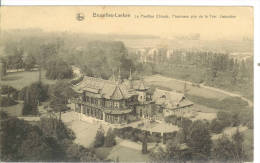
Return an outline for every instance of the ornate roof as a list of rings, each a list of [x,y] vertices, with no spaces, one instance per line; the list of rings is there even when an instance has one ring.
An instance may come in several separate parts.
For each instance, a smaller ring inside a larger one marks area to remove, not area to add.
[[[126,85],[121,83],[117,83],[113,81],[100,79],[101,78],[97,78],[85,76],[81,82],[77,84],[74,88],[77,92],[83,92],[85,91],[90,92],[94,94],[99,94],[101,98],[120,100],[121,99],[125,99],[129,98],[134,95],[136,94],[130,90]]]
[[[190,105],[194,104],[193,103],[186,99],[184,95],[184,94],[179,93],[172,91],[167,91],[159,89],[156,88],[152,97],[153,100],[156,104],[161,105],[162,105],[167,108],[172,109],[178,108]]]

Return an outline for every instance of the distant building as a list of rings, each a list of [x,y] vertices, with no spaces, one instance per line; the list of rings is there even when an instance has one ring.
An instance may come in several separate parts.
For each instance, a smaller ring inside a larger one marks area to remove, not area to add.
[[[103,80],[103,79],[85,76],[81,82],[73,86],[73,89],[78,93],[78,97],[70,100],[71,104],[71,109],[78,113],[85,118],[89,117],[93,117],[96,119],[103,120],[106,122],[114,124],[122,124],[127,123],[131,121],[143,118],[152,119],[163,118],[164,103],[159,102],[161,94],[157,88],[153,96],[151,90],[145,84],[143,80],[132,80],[131,71],[130,76],[128,80],[121,80],[120,73],[116,80],[113,74],[110,80]],[[170,107],[170,105],[165,105],[165,109],[169,109],[172,110],[185,107],[184,104],[185,100],[181,97],[176,101],[174,98],[174,107]],[[173,100],[172,97],[166,94],[166,99]],[[181,104],[177,104],[178,101]],[[190,103],[187,105],[191,105]]]

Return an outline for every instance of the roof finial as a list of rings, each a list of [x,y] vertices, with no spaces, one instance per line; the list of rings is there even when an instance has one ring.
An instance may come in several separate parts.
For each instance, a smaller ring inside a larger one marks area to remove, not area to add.
[[[112,81],[114,81],[115,83],[116,80],[114,72],[114,69],[112,69],[112,73],[113,73],[112,77]]]
[[[121,82],[121,75],[120,66],[119,68],[118,80],[118,84],[121,84],[122,80]]]

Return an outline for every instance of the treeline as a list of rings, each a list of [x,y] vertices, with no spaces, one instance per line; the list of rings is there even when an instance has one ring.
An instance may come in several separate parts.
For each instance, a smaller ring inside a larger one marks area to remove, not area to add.
[[[109,79],[113,74],[117,77],[120,69],[120,73],[122,78],[127,78],[129,75],[130,68],[134,73],[135,69],[134,61],[129,57],[128,52],[125,46],[122,42],[116,41],[93,41],[88,43],[83,47],[78,48],[74,49],[70,53],[65,56],[65,60],[71,64],[79,66],[83,72],[85,74],[89,76],[98,77],[105,79]]]
[[[18,161],[27,162],[34,161],[32,162],[43,161],[57,161],[86,162],[101,161],[96,156],[91,150],[76,144],[72,141],[75,139],[75,135],[72,130],[66,127],[62,122],[55,118],[46,118],[42,119],[34,124],[31,124],[23,120],[20,120],[14,117],[12,117],[1,111],[0,114],[1,118],[1,122],[0,124],[1,128],[0,137],[0,147],[1,161]]]
[[[53,79],[72,78],[72,72],[71,65],[75,65],[81,68],[85,75],[109,79],[113,74],[118,75],[120,68],[121,78],[127,78],[131,68],[134,78],[143,75],[149,75],[157,73],[198,83],[203,83],[207,85],[224,89],[231,91],[238,91],[248,98],[253,99],[253,58],[249,57],[243,60],[238,60],[225,53],[221,53],[209,51],[195,51],[182,49],[178,50],[174,50],[169,53],[169,49],[159,48],[146,58],[153,63],[141,64],[139,54],[135,54],[127,49],[122,41],[108,41],[108,39],[99,39],[107,41],[98,41],[94,39],[86,36],[80,36],[76,34],[63,34],[63,35],[39,32],[39,34],[17,34],[14,36],[11,34],[5,36],[3,43],[5,58],[2,59],[7,63],[7,69],[14,69],[24,68],[29,70],[36,65],[41,67],[47,70],[46,75],[47,79]]]
[[[49,102],[49,106],[54,109],[52,110],[55,112],[59,112],[67,110],[67,104],[69,97],[75,96],[76,94],[72,89],[69,82],[61,80],[56,83],[57,84],[48,85],[41,82],[37,82],[33,83],[30,85],[25,87],[20,90],[16,90],[16,89],[10,86],[4,85],[0,86],[0,106],[4,107],[11,106],[17,104],[17,100],[23,101],[23,105],[22,112],[23,115],[37,115],[38,113],[38,106],[40,106],[42,102],[46,102],[47,101]]]
[[[231,56],[227,53],[223,53],[203,51],[198,51],[176,50],[172,51],[170,55],[167,49],[158,49],[158,51],[154,51],[154,54],[147,56],[147,60],[151,62],[146,64],[142,70],[148,71],[152,74],[158,73],[169,76],[182,79],[191,81],[197,83],[203,83],[207,85],[220,88],[225,89],[232,91],[238,91],[248,98],[253,99],[253,57],[247,57],[244,59],[237,59]]]
[[[64,51],[63,47],[63,43],[60,39],[55,39],[51,41],[43,40],[37,37],[23,37],[20,41],[14,40],[5,40],[4,44],[2,45],[4,50],[4,57],[0,58],[5,64],[7,69],[24,69],[25,71],[38,70],[46,69],[46,78],[55,80],[56,79],[68,79],[73,77],[72,69],[70,65],[63,61],[62,57],[60,57],[60,53]]]
[[[86,75],[91,76],[100,77],[106,79],[112,76],[112,74],[118,75],[120,69],[122,78],[127,78],[131,68],[133,73],[135,70],[135,66],[133,60],[129,57],[128,52],[124,44],[119,41],[97,41],[86,38],[80,38],[80,40],[74,40],[74,43],[70,43],[75,36],[71,35],[61,36],[57,34],[53,36],[46,34],[46,36],[37,36],[39,35],[32,36],[28,34],[20,36],[14,39],[13,37],[7,35],[2,46],[3,46],[5,57],[1,59],[8,65],[6,69],[19,69],[32,70],[35,66],[47,70],[46,75],[47,79],[59,79],[72,78],[73,75],[71,65],[75,65],[80,68]],[[82,44],[85,39],[86,44]],[[79,44],[75,44],[75,42],[79,42]]]

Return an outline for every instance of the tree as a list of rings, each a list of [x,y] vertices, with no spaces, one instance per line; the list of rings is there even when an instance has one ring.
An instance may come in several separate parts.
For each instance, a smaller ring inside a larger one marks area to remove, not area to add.
[[[29,86],[28,87],[24,87],[19,93],[19,99],[22,100],[26,101],[32,105],[36,106],[40,103],[38,102],[42,102],[48,99],[48,85],[44,85],[44,84],[40,82],[36,82],[34,83],[33,83]]]
[[[22,110],[24,115],[31,114],[37,114],[38,112],[38,105],[42,102],[48,99],[48,85],[45,85],[40,82],[36,82],[34,83],[33,83],[29,86],[25,87],[19,92],[18,96],[19,99],[24,101],[24,103],[23,110]]]
[[[223,162],[244,162],[246,158],[246,154],[244,150],[243,143],[244,139],[242,134],[237,130],[237,132],[230,138],[225,135],[218,139],[214,145],[212,151],[212,156],[215,160]]]
[[[71,134],[72,131],[67,128],[62,122],[62,127],[53,127],[53,124],[58,124],[57,119],[44,118],[38,123],[32,125],[25,121],[9,116],[5,112],[0,112],[1,121],[0,126],[1,130],[0,135],[0,149],[1,161],[10,161],[15,162],[19,161],[26,162],[31,161],[35,162],[40,161],[62,161],[89,162],[100,161],[92,151],[79,145],[73,143],[74,138],[75,140],[75,135]]]
[[[142,153],[145,154],[148,152],[147,147],[147,138],[148,140],[147,135],[149,133],[145,132],[144,131],[144,135],[142,139]]]
[[[51,161],[52,159],[52,150],[51,152],[50,147],[47,143],[46,140],[38,126],[34,126],[23,120],[20,120],[14,117],[8,116],[3,120],[3,122],[1,118],[1,124],[0,141],[1,147],[0,145],[1,151],[1,161]]]
[[[113,130],[111,129],[113,128],[109,128],[107,132],[107,134],[105,138],[104,143],[105,147],[112,147],[112,146],[116,145],[115,135]]]
[[[151,162],[166,162],[170,160],[168,154],[162,147],[157,144],[156,145],[151,151],[150,154]]]
[[[240,133],[238,129],[237,129],[236,133],[232,136],[232,141],[234,145],[234,160],[238,161],[239,162],[243,162],[245,159],[246,154],[245,153],[243,144],[244,140],[244,136]]]
[[[233,156],[234,147],[231,141],[227,136],[223,135],[222,137],[217,140],[213,147],[212,151],[212,155],[213,159],[217,160],[218,161],[224,162],[231,161]]]
[[[36,62],[36,61],[35,57],[31,54],[27,55],[24,59],[24,64],[25,70],[27,70],[31,71],[31,69],[35,66]]]
[[[104,130],[101,125],[97,131],[94,143],[94,147],[100,147],[104,145],[105,136],[104,135]]]
[[[32,104],[29,103],[25,101],[23,104],[22,113],[22,115],[33,115],[37,114],[37,107],[32,105]]]
[[[50,96],[51,97],[50,106],[53,110],[55,112],[59,112],[60,114],[59,120],[60,119],[61,121],[61,112],[66,110],[68,109],[67,105],[68,101],[68,99],[76,95],[75,91],[71,88],[69,83],[65,81],[59,81],[55,84],[50,86],[48,90],[48,96]]]
[[[8,96],[7,97],[5,96],[1,96],[0,94],[0,107],[6,107],[14,105],[15,105],[18,103],[14,100],[12,100],[14,99]]]
[[[217,119],[213,119],[210,124],[210,128],[211,132],[216,133],[221,133],[225,127],[227,127],[224,122]]]
[[[25,140],[22,141],[21,146],[19,149],[19,154],[22,159],[22,160],[29,161],[52,161],[53,156],[52,154],[53,152],[51,147],[47,144],[46,140],[41,131],[38,127],[32,127],[30,130],[32,131],[27,131],[27,135],[28,134],[25,139]]]
[[[205,122],[201,121],[198,120],[198,121],[193,122],[192,126],[191,126],[189,135],[188,139],[187,144],[191,149],[192,153],[192,158],[195,160],[208,160],[208,157],[209,159],[212,144],[211,137],[208,128],[207,124]]]
[[[58,79],[69,79],[73,77],[73,72],[71,66],[69,65],[61,59],[60,58],[56,58],[52,60],[47,63],[49,65],[46,68],[47,72],[46,70],[46,77],[49,79],[55,80]]]
[[[181,144],[175,141],[171,141],[171,142],[167,144],[167,159],[168,157],[169,161],[176,162],[185,162],[189,160],[191,160],[191,156],[192,154],[188,147],[187,148],[186,144]]]
[[[221,111],[217,113],[217,119],[223,123],[225,127],[230,126],[232,122],[231,116],[232,116],[230,113]]]

